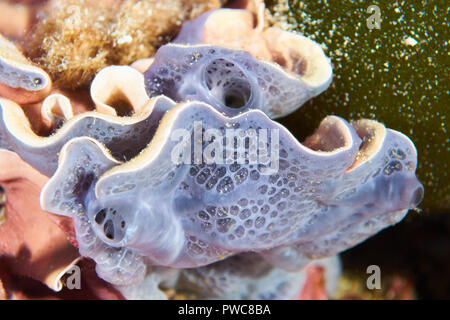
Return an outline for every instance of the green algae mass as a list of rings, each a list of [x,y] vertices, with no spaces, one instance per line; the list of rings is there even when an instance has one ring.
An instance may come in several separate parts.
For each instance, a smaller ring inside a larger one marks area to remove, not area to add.
[[[447,120],[450,115],[449,91],[448,28],[449,8],[445,1],[373,1],[315,0],[311,1],[266,1],[279,27],[300,32],[321,44],[332,61],[334,74],[333,83],[327,91],[306,104],[297,112],[281,120],[298,138],[302,139],[311,133],[325,116],[333,114],[352,120],[363,118],[375,119],[396,130],[408,135],[417,147],[419,159],[417,174],[425,188],[425,199],[419,207],[427,212],[449,211],[450,205],[450,190],[449,175],[450,143]],[[377,5],[380,10],[381,24],[379,29],[369,29],[366,20],[372,15],[366,11],[370,5]]]

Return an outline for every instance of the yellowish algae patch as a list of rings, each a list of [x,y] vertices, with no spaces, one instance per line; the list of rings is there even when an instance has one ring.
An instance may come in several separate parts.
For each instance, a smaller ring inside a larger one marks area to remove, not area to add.
[[[29,38],[24,44],[28,55],[35,62],[42,66],[51,76],[57,86],[67,88],[77,88],[83,86],[88,86],[95,74],[101,69],[109,65],[128,65],[139,59],[151,57],[159,46],[167,42],[175,36],[184,20],[194,18],[205,11],[220,7],[220,0],[184,0],[150,1],[127,0],[119,1],[75,0],[52,0],[39,14],[40,19]]]
[[[334,77],[331,87],[322,94],[304,105],[300,110],[281,121],[299,138],[306,137],[326,115],[332,114],[355,120],[362,118],[376,119],[388,127],[404,133],[410,137],[417,147],[419,159],[417,173],[425,188],[425,198],[420,208],[433,212],[444,211],[450,209],[450,188],[448,160],[450,156],[450,142],[447,121],[449,114],[449,98],[448,27],[449,7],[439,1],[374,1],[370,2],[359,0],[350,1],[330,0],[306,1],[279,1],[265,1],[274,15],[275,24],[286,30],[296,30],[320,43],[332,61]],[[371,14],[366,9],[373,4],[380,8],[381,22],[380,29],[369,29],[366,23]]]

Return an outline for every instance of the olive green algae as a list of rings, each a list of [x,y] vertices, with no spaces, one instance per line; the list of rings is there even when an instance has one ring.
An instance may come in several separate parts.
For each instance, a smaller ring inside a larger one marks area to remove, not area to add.
[[[299,139],[306,138],[325,116],[333,114],[352,120],[363,118],[375,119],[396,130],[408,135],[417,147],[419,159],[417,174],[425,188],[425,198],[419,208],[435,212],[450,208],[450,190],[449,175],[450,143],[447,119],[450,115],[449,91],[448,26],[449,7],[442,1],[370,1],[317,0],[313,1],[265,1],[274,15],[276,25],[285,29],[298,31],[320,43],[333,63],[333,83],[327,91],[304,105],[300,110],[281,120]],[[366,11],[371,4],[380,7],[380,29],[369,29],[365,21],[372,15]]]

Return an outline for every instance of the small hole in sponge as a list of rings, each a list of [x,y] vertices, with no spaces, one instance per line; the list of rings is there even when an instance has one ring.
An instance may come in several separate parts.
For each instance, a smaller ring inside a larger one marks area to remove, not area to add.
[[[125,221],[121,221],[121,228],[125,228],[126,224]]]
[[[132,104],[123,92],[118,92],[110,96],[105,104],[106,104],[112,107],[116,110],[117,115],[123,117],[132,116],[134,112],[134,109]]]
[[[105,224],[104,225],[104,230],[105,236],[109,239],[113,240],[114,238],[114,225],[112,221],[113,220],[107,220]]]
[[[44,81],[40,78],[34,78],[33,80],[33,84],[37,86],[41,85],[43,82]]]
[[[107,210],[103,209],[101,210],[96,214],[94,219],[97,224],[101,224],[104,220],[106,216],[106,211]]]

